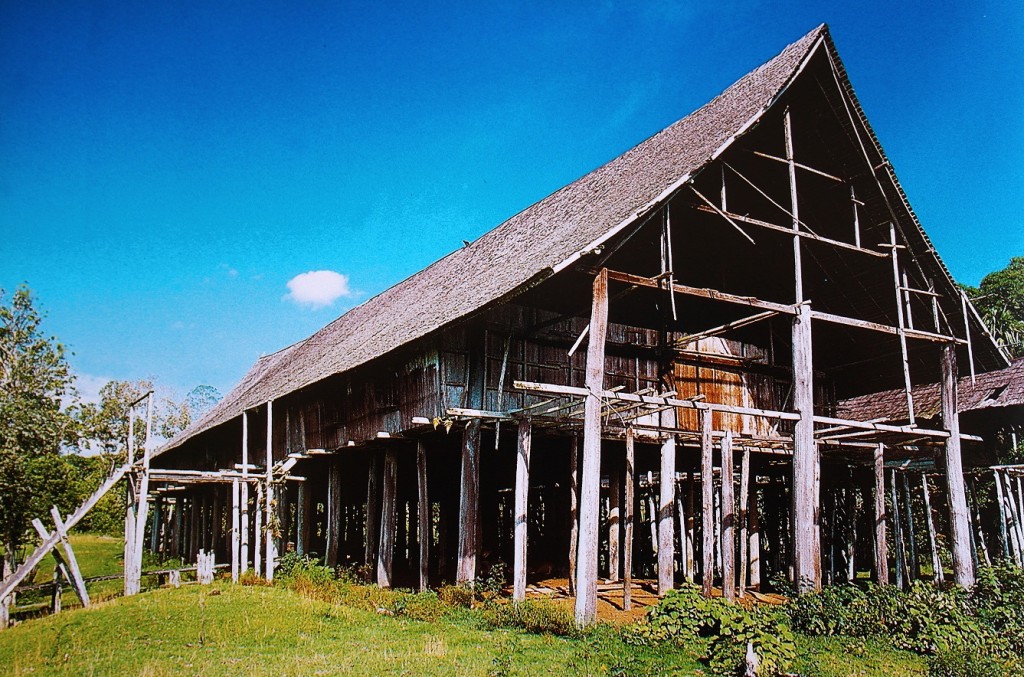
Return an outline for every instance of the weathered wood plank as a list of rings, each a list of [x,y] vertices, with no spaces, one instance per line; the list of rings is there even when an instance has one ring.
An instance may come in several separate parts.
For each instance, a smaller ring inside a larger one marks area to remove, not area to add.
[[[727,432],[721,443],[721,475],[722,487],[721,491],[722,513],[722,539],[721,543],[722,559],[722,577],[723,597],[730,602],[734,602],[736,598],[735,543],[736,520],[735,509],[733,467],[732,432]]]
[[[532,424],[529,418],[523,418],[518,423],[514,511],[514,555],[513,578],[513,600],[520,601],[525,599],[527,576],[528,509],[530,460],[532,441]]]
[[[658,519],[658,594],[664,597],[674,586],[674,563],[675,559],[674,540],[675,471],[676,465],[676,440],[674,435],[668,435],[661,444]],[[673,409],[665,414],[675,413]],[[673,419],[671,425],[676,425]]]
[[[422,593],[429,588],[429,555],[432,536],[431,521],[431,507],[428,490],[428,481],[426,451],[426,446],[424,440],[417,440],[417,477],[418,499],[417,511],[418,521],[419,568],[419,589]]]
[[[873,488],[874,502],[874,518],[875,522],[874,537],[874,565],[876,580],[879,585],[887,585],[889,581],[888,554],[887,544],[884,470],[884,444],[879,444],[875,446],[874,459],[874,484]]]
[[[627,427],[625,435],[625,455],[623,517],[624,524],[623,533],[623,609],[628,610],[632,609],[631,595],[633,548],[635,485],[635,449],[634,432],[632,427]]]
[[[575,595],[575,584],[577,565],[579,518],[578,514],[579,492],[578,462],[579,450],[579,438],[576,434],[570,437],[569,462],[569,494],[570,504],[569,508],[570,532],[568,560],[569,564],[568,586],[570,595]]]
[[[793,383],[792,388],[794,408],[802,415],[794,426],[793,441],[793,548],[794,584],[798,592],[817,590],[821,587],[820,537],[817,518],[820,496],[819,484],[820,462],[814,437],[814,393],[810,305],[802,304],[792,326]]]
[[[701,473],[702,495],[702,592],[705,597],[711,597],[713,584],[714,570],[714,552],[715,536],[714,513],[714,486],[712,416],[711,412],[707,410],[700,410],[701,434]]]
[[[952,554],[954,577],[957,584],[968,589],[975,584],[975,575],[970,552],[970,527],[968,519],[964,478],[962,467],[961,446],[957,405],[957,366],[955,345],[945,345],[942,350],[941,367],[942,376],[940,389],[943,427],[950,433],[945,445],[945,461],[951,536],[950,543]]]
[[[477,539],[479,514],[479,477],[480,419],[471,419],[466,423],[462,440],[461,473],[460,510],[458,550],[457,583],[462,584],[472,583],[476,579],[478,547]]]
[[[56,506],[52,506],[50,512],[55,525],[55,530],[61,541],[64,550],[65,562],[71,575],[71,580],[76,593],[85,608],[89,607],[91,602],[75,555],[68,536],[68,530]]]
[[[396,523],[396,494],[397,472],[397,458],[395,449],[389,449],[384,453],[383,476],[381,498],[381,510],[379,548],[377,564],[377,584],[382,587],[391,588],[393,583],[393,562],[395,547]]]

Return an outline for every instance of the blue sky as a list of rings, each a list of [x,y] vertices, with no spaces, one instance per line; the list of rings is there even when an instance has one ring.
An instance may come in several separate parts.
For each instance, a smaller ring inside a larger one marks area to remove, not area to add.
[[[415,3],[405,7],[380,3],[236,3],[4,2],[0,2],[0,289],[27,282],[48,314],[47,329],[71,347],[84,392],[108,378],[154,377],[182,395],[197,384],[211,384],[225,393],[258,356],[302,339],[350,307],[390,286],[692,111],[821,22],[828,22],[862,104],[935,245],[957,278],[970,284],[1024,252],[1020,202],[1024,194],[1024,6],[1019,2],[929,3],[670,3]],[[335,272],[294,280],[307,271]]]

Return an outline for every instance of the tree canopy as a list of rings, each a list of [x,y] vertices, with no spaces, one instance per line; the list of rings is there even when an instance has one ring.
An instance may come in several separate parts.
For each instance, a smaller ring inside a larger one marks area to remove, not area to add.
[[[998,342],[1014,357],[1024,356],[1024,256],[1012,257],[1007,266],[1001,270],[992,272],[985,276],[977,288],[964,286],[965,290]]]

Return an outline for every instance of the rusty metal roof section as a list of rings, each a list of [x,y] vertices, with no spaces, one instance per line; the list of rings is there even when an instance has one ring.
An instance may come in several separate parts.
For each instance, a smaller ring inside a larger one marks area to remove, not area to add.
[[[1024,358],[1018,358],[1007,368],[977,375],[973,381],[969,375],[958,380],[958,409],[961,413],[987,409],[1014,407],[1024,407]],[[864,420],[882,419],[892,421],[906,419],[906,399],[902,388],[848,399],[839,404],[839,416]],[[939,384],[934,383],[914,387],[912,392],[918,417],[933,419],[941,416],[941,405]]]

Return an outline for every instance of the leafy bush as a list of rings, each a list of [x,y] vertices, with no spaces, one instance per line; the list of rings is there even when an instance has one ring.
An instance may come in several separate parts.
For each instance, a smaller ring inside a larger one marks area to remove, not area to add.
[[[565,607],[546,600],[526,600],[519,602],[491,603],[483,611],[485,621],[492,627],[518,629],[537,634],[549,634],[561,636],[577,635],[578,631],[573,614]]]
[[[471,608],[474,600],[474,594],[473,590],[464,586],[459,586],[447,585],[440,588],[437,592],[438,597],[442,604],[452,607]]]
[[[695,586],[687,585],[669,592],[662,601],[648,612],[647,623],[634,629],[632,635],[634,641],[658,643],[664,641],[689,642],[703,640],[707,663],[716,674],[733,674],[742,665],[748,644],[752,644],[760,659],[759,674],[774,675],[786,668],[796,656],[794,637],[784,613],[778,609],[763,606],[747,609],[719,598],[705,598]]]
[[[1009,649],[1019,655],[1024,655],[1024,570],[1010,563],[1001,563],[991,567],[979,568],[976,585],[969,597],[969,604],[980,622],[991,628],[996,635],[1007,642]]]

